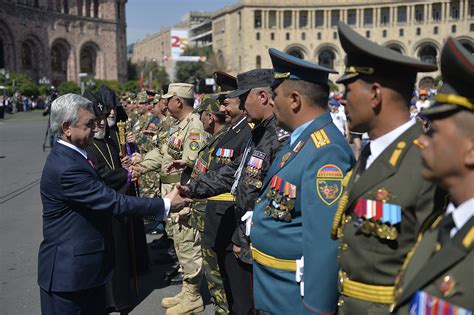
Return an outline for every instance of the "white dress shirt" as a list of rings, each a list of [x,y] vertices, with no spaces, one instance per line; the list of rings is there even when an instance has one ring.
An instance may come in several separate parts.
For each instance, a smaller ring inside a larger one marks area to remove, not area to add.
[[[451,203],[449,204],[447,210],[446,214],[452,213],[453,218],[455,226],[451,229],[450,233],[450,237],[453,238],[456,234],[474,215],[474,197],[460,204],[457,208]]]
[[[76,151],[82,155],[85,159],[89,159],[87,157],[87,152],[84,150],[72,144],[61,139],[58,139],[57,142],[58,143],[68,147]],[[163,220],[166,220],[170,211],[171,206],[171,202],[169,198],[163,197],[164,205],[164,216]]]
[[[370,145],[370,149],[371,153],[367,160],[366,169],[368,169],[372,163],[376,160],[379,155],[403,133],[416,123],[416,119],[412,119],[393,130],[374,140],[372,140],[366,145]]]

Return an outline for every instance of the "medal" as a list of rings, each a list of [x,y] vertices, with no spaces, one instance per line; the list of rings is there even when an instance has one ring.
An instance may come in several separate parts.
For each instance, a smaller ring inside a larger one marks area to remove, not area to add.
[[[272,209],[270,205],[267,205],[264,211],[264,213],[266,216],[270,216],[272,211],[270,210]]]
[[[290,212],[286,212],[285,214],[284,221],[286,222],[290,222],[291,220],[291,216]]]
[[[442,293],[444,297],[448,297],[452,296],[455,292],[455,288],[456,282],[451,276],[447,275],[448,276],[444,276],[440,281],[439,286],[439,291]]]
[[[395,226],[390,226],[389,228],[388,226],[388,231],[386,239],[391,240],[396,240],[398,236],[398,232]]]
[[[258,179],[255,183],[255,187],[259,189],[262,187],[262,182],[259,180]]]

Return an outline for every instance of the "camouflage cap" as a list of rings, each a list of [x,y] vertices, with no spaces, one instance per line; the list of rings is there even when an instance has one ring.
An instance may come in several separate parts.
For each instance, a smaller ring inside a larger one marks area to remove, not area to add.
[[[219,100],[219,94],[206,94],[203,98],[200,106],[197,113],[201,113],[205,111],[216,114],[220,113],[219,110],[220,103]]]

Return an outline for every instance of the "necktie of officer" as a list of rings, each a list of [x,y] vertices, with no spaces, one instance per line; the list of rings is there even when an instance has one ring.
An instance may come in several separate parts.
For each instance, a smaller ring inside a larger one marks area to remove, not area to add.
[[[450,233],[453,227],[454,229],[455,225],[454,220],[451,212],[449,214],[444,216],[440,222],[438,226],[438,241],[441,246],[442,246],[448,241],[451,239]]]
[[[360,166],[357,173],[357,180],[361,176],[366,169],[367,161],[369,157],[371,154],[370,146],[370,142],[366,144],[366,145],[363,149],[360,156],[359,160],[360,162]]]

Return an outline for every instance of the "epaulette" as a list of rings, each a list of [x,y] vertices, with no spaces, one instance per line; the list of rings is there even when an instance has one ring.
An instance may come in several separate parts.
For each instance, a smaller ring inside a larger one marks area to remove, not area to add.
[[[320,148],[331,143],[331,141],[328,136],[324,130],[325,129],[319,129],[311,134],[311,137],[315,146],[319,149]]]
[[[399,143],[398,141],[396,148],[393,152],[389,160],[389,162],[391,165],[395,167],[401,155],[401,154],[406,147],[406,142],[404,141],[400,141]]]
[[[462,243],[465,248],[469,249],[471,247],[474,240],[474,227],[471,227],[469,231],[463,239]]]

